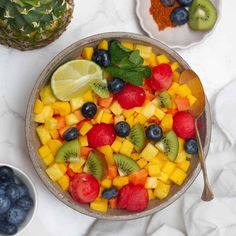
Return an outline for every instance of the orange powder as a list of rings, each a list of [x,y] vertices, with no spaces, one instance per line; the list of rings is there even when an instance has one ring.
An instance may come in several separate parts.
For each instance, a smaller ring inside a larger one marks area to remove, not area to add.
[[[159,28],[160,31],[163,31],[165,28],[170,27],[175,27],[175,26],[171,21],[170,17],[172,10],[180,5],[176,2],[172,7],[168,7],[163,5],[160,0],[151,0],[150,14],[154,17],[153,18],[157,24]]]

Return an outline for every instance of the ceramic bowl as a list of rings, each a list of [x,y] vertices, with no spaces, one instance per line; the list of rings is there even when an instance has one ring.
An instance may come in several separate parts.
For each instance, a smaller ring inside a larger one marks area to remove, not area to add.
[[[16,178],[16,181],[21,182],[23,182],[28,188],[30,195],[34,202],[34,206],[29,212],[25,221],[18,227],[18,231],[16,235],[15,233],[15,236],[19,235],[23,235],[22,233],[29,227],[33,220],[36,214],[38,201],[37,196],[37,192],[35,187],[32,181],[28,176],[28,175],[18,168],[11,165],[7,164],[0,163],[0,166],[6,166],[10,167],[13,171]],[[3,236],[1,233],[0,236]]]
[[[68,206],[81,213],[97,218],[111,220],[124,220],[133,219],[150,215],[161,210],[169,205],[179,198],[192,184],[200,171],[200,165],[197,157],[193,157],[191,160],[191,166],[188,172],[188,176],[181,187],[173,185],[169,197],[164,200],[154,200],[150,201],[148,208],[144,211],[137,213],[132,213],[124,210],[116,209],[115,210],[109,209],[106,214],[96,212],[90,209],[88,205],[78,204],[72,199],[69,193],[62,191],[58,184],[51,181],[45,171],[46,167],[41,160],[37,152],[38,148],[40,147],[40,143],[36,133],[36,128],[37,124],[33,121],[33,109],[35,100],[38,98],[40,89],[49,82],[54,71],[61,65],[68,61],[80,56],[83,48],[90,46],[94,47],[100,40],[107,39],[107,40],[114,39],[132,42],[152,46],[155,53],[159,54],[164,53],[171,59],[177,61],[180,65],[180,71],[191,68],[177,53],[158,41],[149,38],[145,36],[129,33],[107,33],[95,35],[81,40],[71,45],[60,53],[48,64],[39,77],[32,91],[29,101],[26,119],[26,136],[29,153],[34,166],[41,179],[49,190],[61,201]],[[200,132],[204,149],[205,156],[207,155],[210,141],[211,131],[211,119],[209,106],[207,102],[205,111],[200,120],[201,127],[200,128]],[[199,191],[199,198],[201,194]]]

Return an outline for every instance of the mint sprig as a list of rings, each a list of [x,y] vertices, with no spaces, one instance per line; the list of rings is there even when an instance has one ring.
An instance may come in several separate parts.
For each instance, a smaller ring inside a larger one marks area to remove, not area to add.
[[[127,82],[138,86],[143,85],[143,82],[144,78],[148,78],[151,77],[151,70],[149,66],[145,66],[143,65],[144,59],[140,56],[140,52],[137,50],[130,50],[124,47],[119,43],[117,42],[113,42],[110,47],[109,51],[111,58],[111,62],[110,66],[105,69],[114,77],[117,77],[122,79]]]

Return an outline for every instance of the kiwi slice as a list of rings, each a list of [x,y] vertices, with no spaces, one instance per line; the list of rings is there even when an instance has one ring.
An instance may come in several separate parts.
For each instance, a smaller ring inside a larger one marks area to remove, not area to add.
[[[85,167],[86,172],[87,172],[93,175],[93,176],[99,180],[101,180],[106,177],[107,173],[107,165],[106,161],[104,157],[101,153],[93,151],[91,151],[88,157]]]
[[[90,85],[92,90],[100,97],[103,98],[108,98],[110,94],[109,95],[109,91],[108,89],[106,80],[101,80],[103,81],[96,81],[94,82]]]
[[[167,108],[171,108],[172,106],[172,101],[171,97],[168,92],[163,92],[159,94],[157,100],[158,98],[159,105],[162,107]]]
[[[74,162],[78,162],[80,159],[80,144],[78,140],[76,139],[71,141],[70,141],[61,146],[57,152],[56,156],[55,157],[55,161],[59,163]]]
[[[188,23],[191,29],[194,30],[209,30],[213,28],[216,22],[217,18],[217,11],[215,7],[211,1],[209,0],[194,0],[189,10],[189,21]]]
[[[156,144],[156,146],[160,151],[164,152],[166,156],[167,156],[170,161],[175,161],[175,160],[177,157],[179,148],[179,144],[178,139],[174,131],[168,131],[163,137],[161,141]]]
[[[133,172],[136,172],[140,170],[140,168],[136,161],[135,161],[131,158],[125,155],[121,154],[114,154],[113,156],[115,160],[117,167],[119,171],[119,174],[121,171],[122,175],[128,175]]]
[[[130,141],[134,144],[134,147],[137,152],[141,152],[144,147],[145,143],[145,132],[143,126],[139,123],[137,123],[131,130],[129,137]]]

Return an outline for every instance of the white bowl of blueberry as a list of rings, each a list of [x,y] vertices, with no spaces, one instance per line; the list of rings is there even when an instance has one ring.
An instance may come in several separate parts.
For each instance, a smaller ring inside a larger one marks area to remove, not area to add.
[[[36,211],[37,205],[36,196],[36,190],[32,182],[26,174],[17,168],[9,165],[0,164],[0,235],[16,235],[26,229],[26,228],[32,221],[34,217]]]

